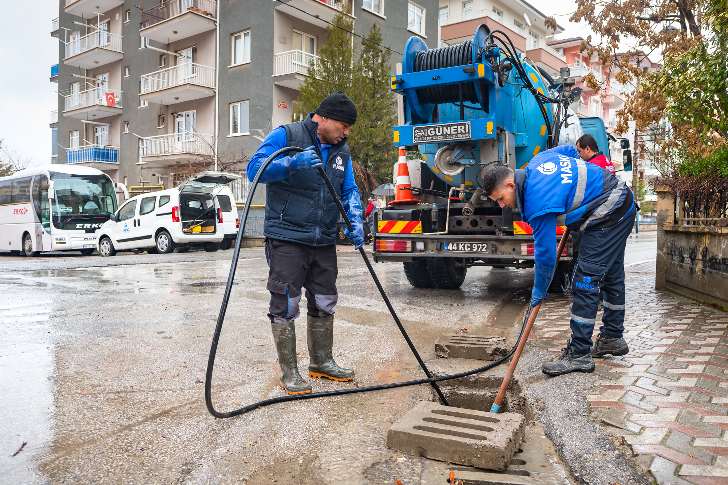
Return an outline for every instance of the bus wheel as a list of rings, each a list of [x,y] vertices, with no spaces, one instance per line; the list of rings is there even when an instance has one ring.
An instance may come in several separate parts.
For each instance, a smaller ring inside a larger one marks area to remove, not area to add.
[[[111,240],[108,236],[103,236],[99,243],[99,254],[103,257],[108,257],[116,255],[116,251]]]
[[[156,246],[157,250],[160,254],[164,254],[171,253],[174,249],[174,243],[172,239],[170,234],[165,230],[161,230],[156,237]]]
[[[25,233],[23,236],[22,245],[22,249],[23,255],[27,257],[36,256],[39,252],[34,252],[33,249],[32,239],[29,233]]]

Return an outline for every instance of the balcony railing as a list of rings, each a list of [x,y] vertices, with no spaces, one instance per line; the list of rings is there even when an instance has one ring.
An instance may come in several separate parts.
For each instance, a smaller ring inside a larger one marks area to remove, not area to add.
[[[174,0],[163,2],[148,10],[142,12],[141,30],[158,23],[188,12],[192,12],[207,16],[216,19],[217,5],[217,0]]]
[[[319,61],[319,56],[314,55],[300,50],[293,50],[275,54],[274,59],[274,76],[278,76],[290,74],[296,74],[307,75],[309,68]]]
[[[352,4],[351,0],[314,0],[347,14],[352,14]]]
[[[93,88],[88,90],[77,93],[73,93],[65,96],[64,111],[68,111],[96,106],[103,106],[111,108],[122,108],[122,93],[110,90],[97,88]]]
[[[122,36],[104,31],[97,31],[79,38],[73,39],[66,45],[65,58],[69,58],[96,48],[101,48],[122,53]]]
[[[215,89],[215,68],[192,63],[185,63],[141,76],[140,80],[141,84],[140,94],[142,95],[187,84],[192,84]]]
[[[68,164],[89,163],[93,162],[98,163],[118,164],[119,148],[110,146],[88,145],[73,149],[67,149],[66,157]]]
[[[213,152],[212,136],[208,135],[203,135],[192,132],[181,132],[143,138],[140,140],[139,153],[140,158],[157,157],[163,156],[187,154],[205,155],[212,156]]]

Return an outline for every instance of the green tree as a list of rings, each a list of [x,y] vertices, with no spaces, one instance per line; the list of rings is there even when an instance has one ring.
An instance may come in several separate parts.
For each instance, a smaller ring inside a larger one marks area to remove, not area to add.
[[[298,116],[304,116],[315,109],[325,97],[338,90],[350,95],[352,84],[352,38],[353,22],[349,17],[339,13],[334,19],[328,30],[328,37],[319,50],[319,60],[308,68],[308,75],[300,89],[298,99],[295,105],[295,111]]]
[[[362,42],[361,49],[354,70],[352,85],[352,97],[358,109],[358,120],[351,131],[350,142],[353,159],[359,164],[359,186],[366,198],[380,181],[391,179],[393,161],[395,153],[392,143],[392,128],[395,122],[395,103],[393,94],[390,89],[390,53],[382,44],[382,36],[380,30],[375,24]]]

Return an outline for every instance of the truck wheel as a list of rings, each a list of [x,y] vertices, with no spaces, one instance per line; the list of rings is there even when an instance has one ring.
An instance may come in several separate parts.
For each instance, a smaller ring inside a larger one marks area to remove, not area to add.
[[[158,253],[163,254],[171,253],[174,249],[175,244],[172,239],[170,234],[165,230],[161,230],[156,237],[156,246]]]
[[[417,259],[417,260],[403,263],[405,276],[411,285],[416,288],[434,288],[430,275],[427,268],[427,261],[423,259]]]
[[[427,264],[428,271],[434,288],[443,289],[459,289],[465,278],[467,271],[465,263],[462,259],[452,258],[431,258]]]
[[[572,267],[570,262],[560,262],[557,267],[555,273],[548,291],[553,294],[562,294],[567,293],[570,287],[571,279],[571,269]]]

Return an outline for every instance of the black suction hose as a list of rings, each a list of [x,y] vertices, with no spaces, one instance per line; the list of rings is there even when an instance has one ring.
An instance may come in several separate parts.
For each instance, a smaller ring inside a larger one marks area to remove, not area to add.
[[[261,176],[270,163],[282,154],[303,151],[297,147],[285,147],[273,153],[263,162],[254,179],[246,202],[243,215],[236,239],[231,266],[213,336],[207,364],[205,384],[205,400],[206,406],[211,415],[217,418],[226,418],[245,414],[259,408],[278,403],[292,401],[370,392],[426,384],[430,384],[435,389],[442,401],[447,402],[435,383],[467,377],[487,371],[507,361],[517,349],[515,345],[503,357],[484,366],[463,372],[435,377],[428,371],[401,323],[363,249],[359,249],[370,273],[392,316],[428,378],[355,388],[334,390],[300,395],[286,395],[263,400],[229,411],[220,411],[215,409],[212,399],[212,377],[219,340],[234,280],[243,236],[249,213],[250,205]],[[317,168],[350,229],[351,223],[346,216],[343,207],[322,167]],[[519,341],[532,308],[530,306],[524,315],[517,341]]]

